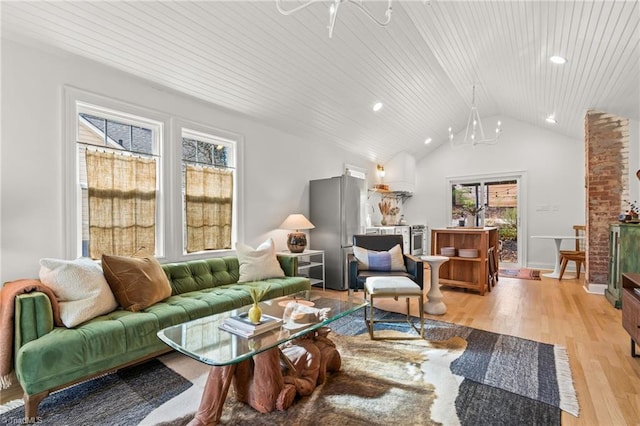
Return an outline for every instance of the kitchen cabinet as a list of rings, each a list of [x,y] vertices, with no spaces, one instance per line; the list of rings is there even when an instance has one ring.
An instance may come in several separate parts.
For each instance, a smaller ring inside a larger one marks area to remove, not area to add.
[[[309,278],[312,286],[322,286],[324,292],[326,288],[325,284],[324,251],[322,250],[309,250],[311,249],[303,251],[302,253],[292,253],[289,251],[283,251],[276,253],[283,255],[297,257],[298,259],[298,269],[297,276],[303,276]]]
[[[448,261],[441,266],[439,272],[439,281],[441,286],[458,287],[477,291],[483,296],[488,288],[489,265],[488,267],[488,252],[490,247],[498,247],[498,231],[496,227],[473,228],[467,227],[431,229],[431,255],[441,255],[442,247],[455,247],[457,252],[461,249],[476,249],[478,253],[477,257],[450,256]]]
[[[628,332],[631,337],[631,357],[640,357],[636,352],[636,345],[640,343],[640,274],[625,274],[622,274],[622,296],[623,300],[622,305],[622,321],[624,329]]]
[[[622,304],[622,273],[640,273],[640,225],[619,223],[610,225],[609,252],[609,269],[607,289],[605,291],[605,296],[615,308],[621,308]]]

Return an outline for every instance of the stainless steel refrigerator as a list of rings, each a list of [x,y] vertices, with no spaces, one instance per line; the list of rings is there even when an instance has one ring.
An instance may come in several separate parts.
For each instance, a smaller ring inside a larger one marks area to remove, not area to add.
[[[366,201],[367,192],[365,180],[349,176],[340,176],[331,178],[310,181],[310,220],[316,227],[310,231],[310,246],[314,249],[325,250],[325,277],[326,287],[338,290],[348,290],[347,267],[346,262],[348,253],[352,252],[352,243],[354,234],[364,233]]]

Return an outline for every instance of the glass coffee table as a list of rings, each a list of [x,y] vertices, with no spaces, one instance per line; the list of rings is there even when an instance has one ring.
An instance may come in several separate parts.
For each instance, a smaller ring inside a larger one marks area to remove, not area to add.
[[[260,302],[262,313],[282,319],[288,306],[295,309],[294,317],[284,321],[281,326],[250,338],[237,335],[219,328],[227,318],[247,312],[252,305],[172,326],[159,331],[157,336],[171,347],[182,353],[211,366],[198,412],[190,424],[195,425],[215,424],[220,418],[229,387],[233,381],[236,399],[247,403],[260,412],[270,412],[276,409],[285,410],[290,406],[297,394],[309,395],[317,385],[323,382],[327,371],[338,371],[341,363],[339,352],[327,337],[330,330],[327,326],[333,321],[367,306],[367,301],[345,295],[339,299],[312,297],[310,290],[292,295]],[[289,303],[296,302],[295,308]]]

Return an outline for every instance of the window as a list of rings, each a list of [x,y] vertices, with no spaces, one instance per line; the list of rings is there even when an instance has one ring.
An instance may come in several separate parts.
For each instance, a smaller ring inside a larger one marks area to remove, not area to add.
[[[216,250],[227,250],[232,248],[233,230],[235,178],[235,141],[189,129],[182,128],[182,179],[184,230],[184,251],[188,253]]]
[[[64,169],[67,188],[65,195],[65,253],[69,259],[85,256],[99,259],[102,253],[130,256],[144,246],[153,251],[156,257],[165,261],[177,261],[223,255],[243,236],[241,207],[238,202],[242,189],[242,176],[237,172],[243,140],[240,135],[168,115],[160,112],[65,86]]]
[[[157,235],[162,229],[157,227],[158,220],[157,209],[158,203],[160,163],[158,154],[162,125],[156,121],[85,103],[77,102],[76,107],[76,144],[77,183],[80,193],[81,221],[81,256],[100,259],[102,254],[131,255],[143,246],[158,253]]]

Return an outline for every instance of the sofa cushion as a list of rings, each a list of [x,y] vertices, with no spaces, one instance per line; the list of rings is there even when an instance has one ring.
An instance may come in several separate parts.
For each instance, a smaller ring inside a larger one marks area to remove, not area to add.
[[[163,264],[162,267],[170,282],[173,295],[185,293],[233,283],[237,282],[239,277],[239,266],[237,257],[229,257],[213,258],[201,260]]]
[[[356,246],[353,247],[353,252],[355,257],[358,261],[358,270],[365,270],[383,272],[398,271],[405,272],[406,268],[404,263],[404,259],[401,247],[399,243],[387,251],[379,251],[369,250]]]
[[[171,296],[171,287],[161,266],[152,254],[144,249],[135,253],[132,257],[110,255],[102,254],[102,265],[106,279],[120,305],[125,309],[134,312],[139,311]]]
[[[41,282],[54,292],[59,302],[61,320],[66,327],[73,327],[97,316],[113,311],[118,305],[99,265],[94,260],[87,258],[82,258],[74,260],[64,260],[45,258],[40,260],[41,267],[39,274]]]
[[[273,278],[284,277],[285,275],[276,256],[275,246],[273,240],[269,238],[255,249],[245,244],[239,243],[236,246],[239,263],[240,276],[238,281],[243,282],[256,281],[269,278]]]

